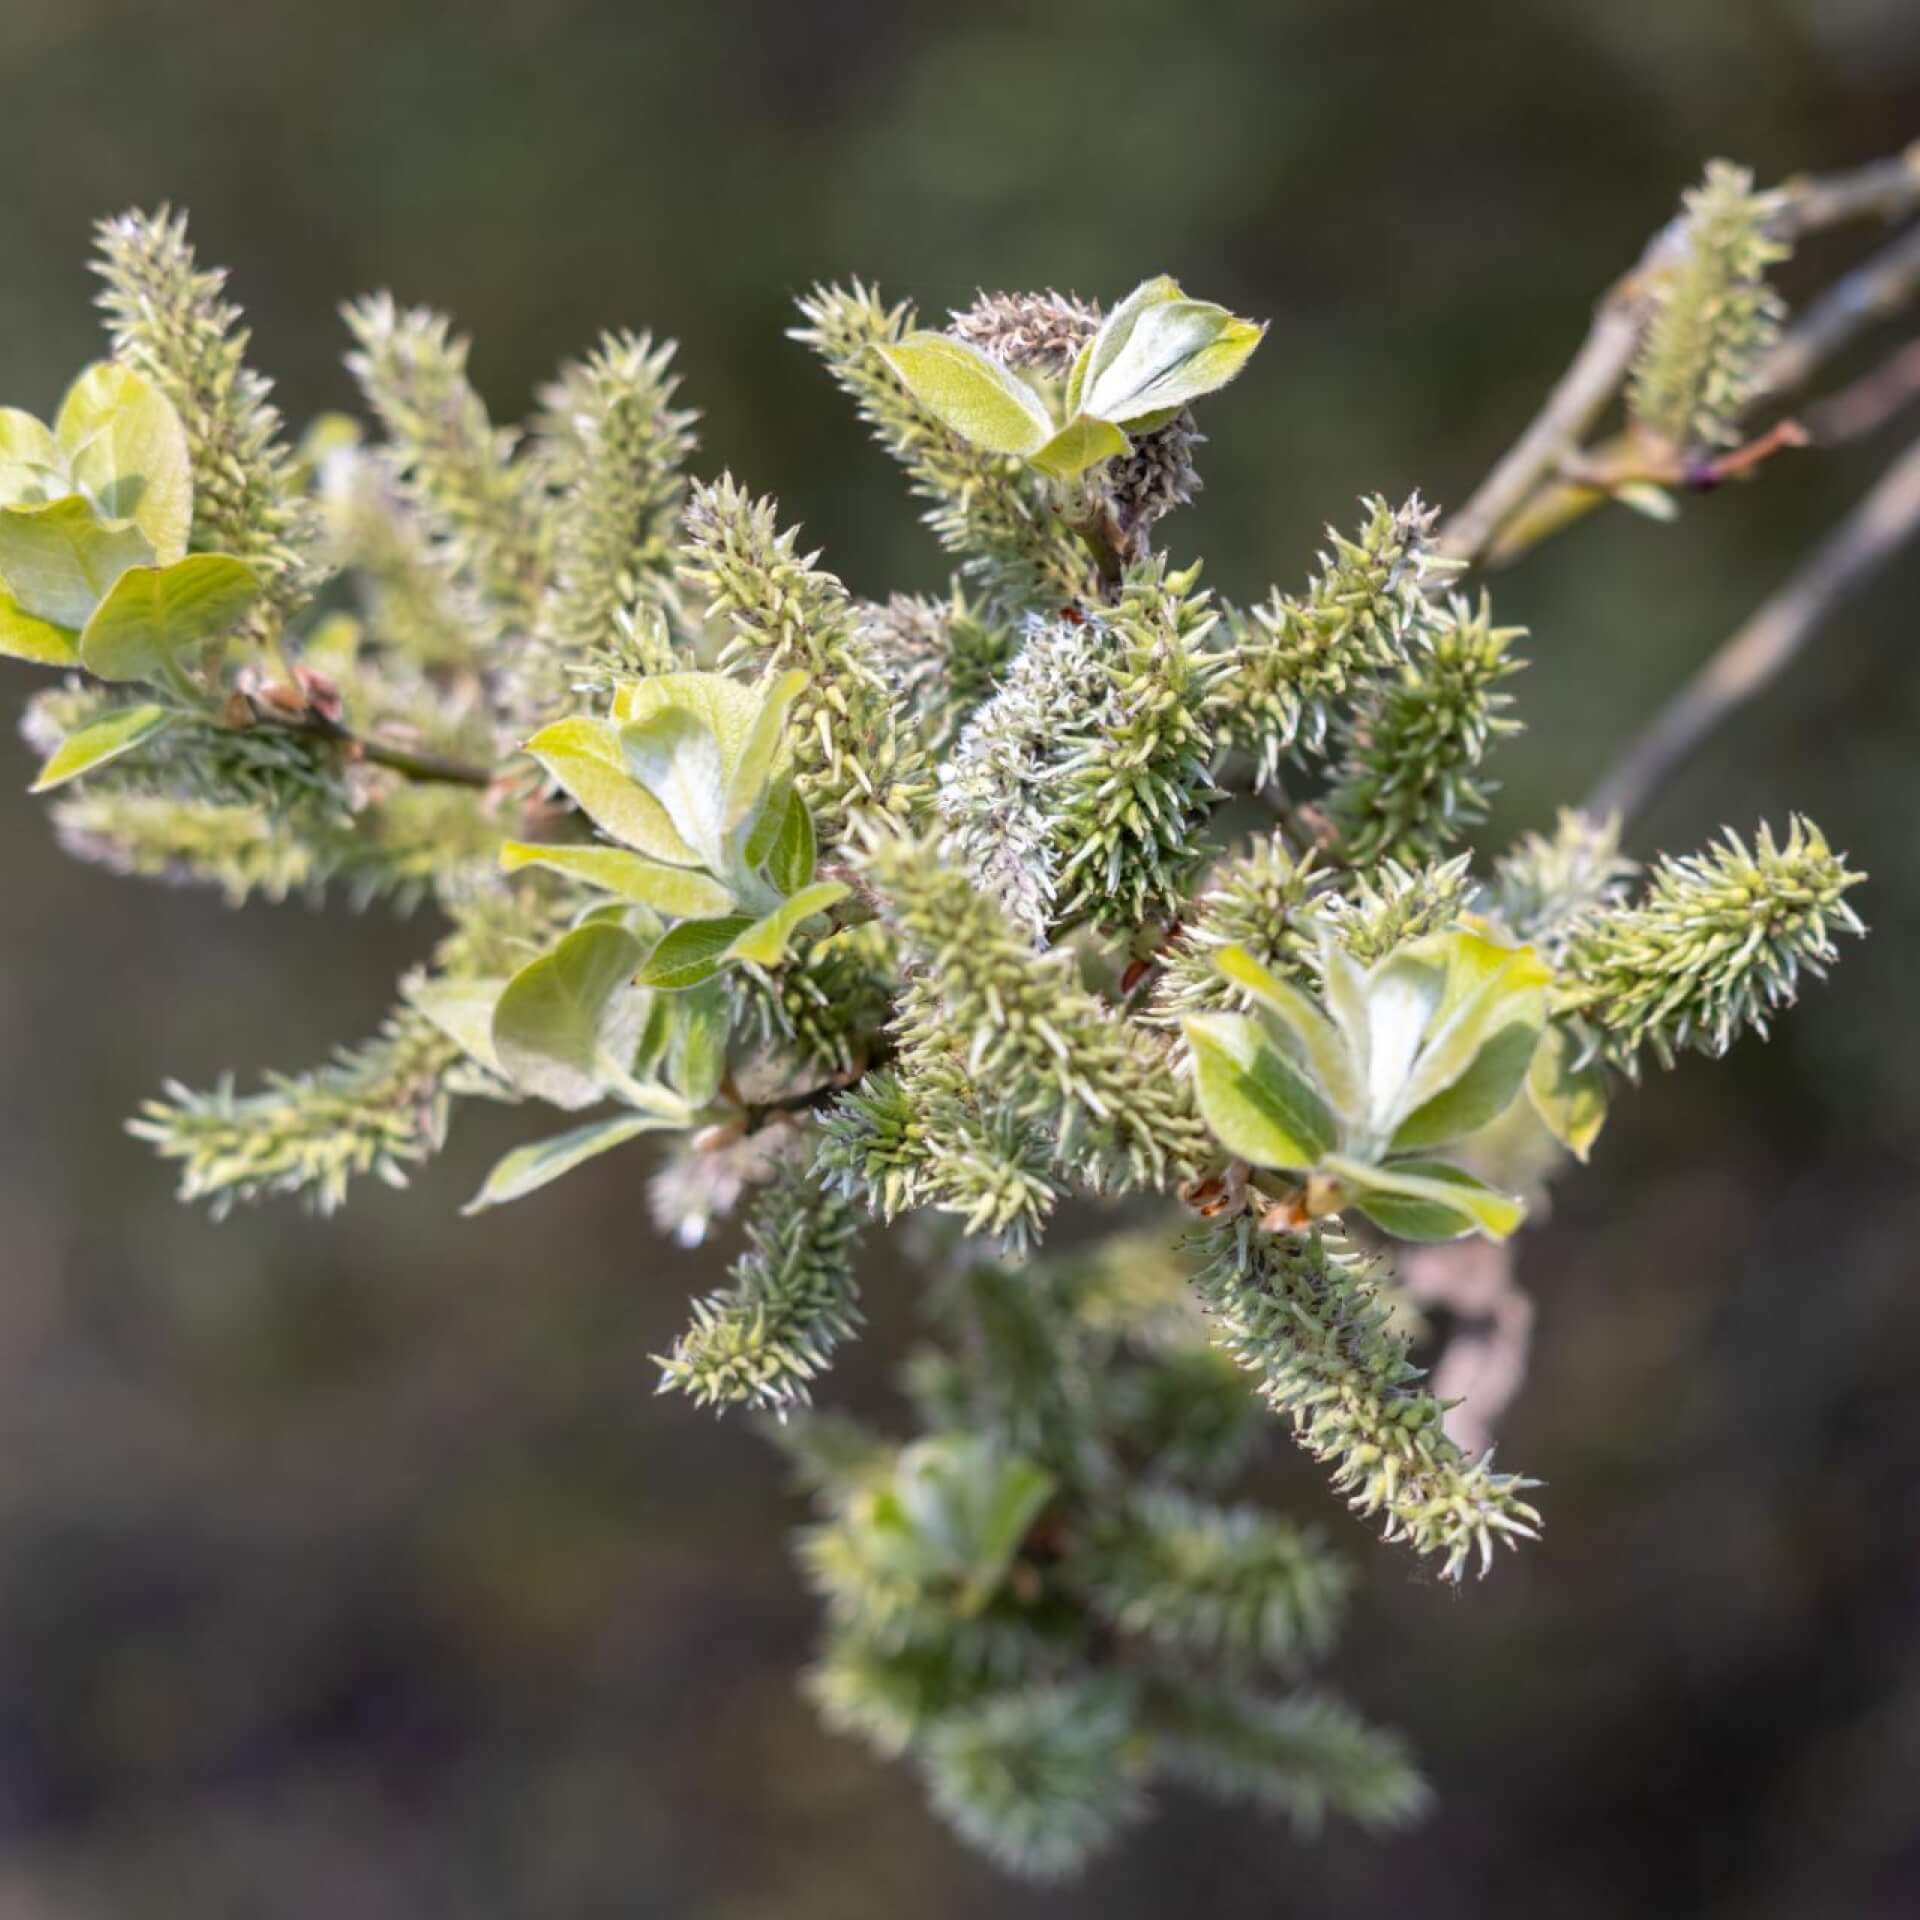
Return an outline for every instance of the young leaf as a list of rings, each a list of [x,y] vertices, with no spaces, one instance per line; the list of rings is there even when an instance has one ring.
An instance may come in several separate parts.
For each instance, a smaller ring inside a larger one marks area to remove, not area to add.
[[[1459,1139],[1496,1119],[1510,1105],[1526,1078],[1540,1038],[1539,1022],[1523,1017],[1512,1020],[1483,1043],[1466,1072],[1450,1086],[1414,1110],[1392,1135],[1391,1152],[1436,1146]]]
[[[726,958],[749,962],[766,968],[782,963],[793,932],[807,919],[827,909],[850,891],[844,883],[828,881],[806,886],[736,936],[728,948]]]
[[[778,813],[779,826],[777,835],[763,857],[769,882],[783,894],[795,895],[812,881],[817,857],[815,832],[810,813],[796,789],[788,787]]]
[[[756,924],[750,916],[738,914],[717,918],[685,921],[669,930],[649,956],[637,977],[637,985],[666,991],[680,991],[701,984],[722,969],[734,940]]]
[[[705,723],[719,745],[722,764],[730,775],[746,754],[764,705],[757,691],[726,675],[702,672],[657,674],[623,685],[615,696],[612,719],[621,724],[644,722],[657,713],[670,709],[691,712]]]
[[[501,978],[424,978],[413,979],[403,986],[403,997],[471,1059],[494,1074],[506,1075],[493,1045],[492,1024],[495,1008],[508,982]]]
[[[16,408],[0,408],[0,507],[42,504],[74,492],[66,457],[51,431],[34,416]]]
[[[1270,972],[1242,947],[1228,946],[1215,955],[1216,970],[1255,1001],[1264,1013],[1272,1016],[1279,1030],[1280,1050],[1298,1060],[1338,1111],[1358,1120],[1362,1111],[1361,1076],[1345,1039],[1324,1012],[1302,991]]]
[[[9,594],[0,590],[0,654],[38,664],[61,667],[79,665],[77,635],[70,630],[27,614]]]
[[[729,912],[736,905],[731,893],[701,870],[668,866],[622,848],[599,846],[565,846],[507,841],[500,850],[501,869],[510,872],[533,866],[557,872],[676,918],[707,916]]]
[[[1420,942],[1403,957],[1410,963],[1445,966],[1445,991],[1421,1039],[1419,1057],[1403,1088],[1401,1114],[1422,1107],[1465,1074],[1495,1033],[1517,1023],[1537,1034],[1545,1015],[1545,991],[1552,974],[1531,947],[1509,948],[1462,930]],[[1524,1060],[1508,1088],[1508,1097],[1517,1090]]]
[[[786,744],[788,717],[795,699],[808,683],[808,674],[796,668],[778,676],[767,685],[754,725],[735,764],[729,770],[724,826],[729,833],[747,819],[776,777]]]
[[[1217,304],[1183,299],[1153,301],[1142,308],[1118,351],[1101,370],[1091,370],[1079,403],[1083,412],[1122,426],[1148,426],[1150,415],[1166,414],[1224,385],[1238,373],[1264,336],[1265,325],[1238,318]]]
[[[1499,1241],[1508,1238],[1525,1217],[1523,1203],[1490,1187],[1465,1170],[1440,1160],[1410,1159],[1377,1166],[1331,1154],[1322,1161],[1322,1170],[1335,1175],[1352,1194],[1350,1204],[1387,1232],[1401,1239],[1426,1242],[1456,1239],[1477,1230]]]
[[[695,1109],[711,1103],[725,1074],[730,1027],[729,1005],[722,982],[711,981],[701,987],[662,998],[668,1011],[669,1033],[665,1074],[672,1087]]]
[[[1112,424],[1087,415],[1077,415],[1031,457],[1033,465],[1056,477],[1070,478],[1113,456],[1126,453],[1129,444],[1125,434]]]
[[[243,563],[228,555],[196,554],[166,566],[132,566],[120,575],[88,620],[78,641],[81,664],[100,678],[115,681],[157,678],[169,663],[229,631],[247,612],[261,592],[255,573]]]
[[[518,1087],[566,1109],[584,1107],[605,1096],[610,1082],[626,1070],[646,1008],[634,1006],[633,1032],[625,1032],[627,1020],[610,1018],[618,1000],[639,1001],[639,996],[623,994],[642,958],[641,944],[620,927],[597,921],[566,934],[553,949],[517,972],[500,995],[492,1018],[492,1041],[499,1063]]]
[[[1145,281],[1118,304],[1076,359],[1066,392],[1066,410],[1070,417],[1083,411],[1089,385],[1105,373],[1123,349],[1141,315],[1151,307],[1184,299],[1183,290],[1171,276],[1160,275]]]
[[[916,400],[959,437],[990,453],[1031,456],[1053,437],[1054,425],[1036,392],[977,347],[942,333],[920,331],[875,349]]]
[[[47,792],[119,758],[154,739],[177,719],[175,710],[155,705],[143,705],[119,710],[68,735],[41,768],[29,791],[36,794]]]
[[[74,484],[92,500],[104,519],[132,521],[146,537],[159,564],[169,565],[185,557],[192,520],[193,483],[187,436],[177,413],[158,388],[133,368],[109,360],[86,369],[70,387],[54,424],[54,435],[67,456]]]
[[[726,869],[725,827],[727,775],[718,740],[703,718],[683,707],[666,707],[621,728],[620,739],[629,770],[663,807],[677,835],[700,856],[702,863],[715,874]]]
[[[1607,1090],[1604,1072],[1597,1062],[1577,1066],[1580,1045],[1574,1035],[1560,1022],[1548,1022],[1531,1057],[1526,1083],[1530,1103],[1549,1131],[1584,1163],[1607,1117]]]
[[[43,506],[13,507],[0,512],[0,579],[26,615],[79,631],[117,579],[128,567],[153,563],[154,553],[144,534],[130,522],[103,523],[85,497],[73,493]]]
[[[1192,1054],[1197,1098],[1207,1125],[1230,1153],[1255,1165],[1304,1171],[1314,1166],[1335,1142],[1338,1126],[1326,1104],[1295,1067],[1268,1044],[1259,1025],[1251,1018],[1228,1013],[1189,1017],[1183,1028]]]
[[[615,839],[669,865],[698,868],[701,857],[679,837],[662,805],[629,773],[616,725],[584,716],[576,716],[548,725],[526,742],[526,750],[598,827]]]
[[[647,1114],[625,1113],[592,1121],[567,1133],[512,1150],[494,1166],[480,1189],[461,1211],[468,1216],[520,1198],[555,1180],[583,1162],[648,1131],[659,1130],[674,1124],[663,1118]]]

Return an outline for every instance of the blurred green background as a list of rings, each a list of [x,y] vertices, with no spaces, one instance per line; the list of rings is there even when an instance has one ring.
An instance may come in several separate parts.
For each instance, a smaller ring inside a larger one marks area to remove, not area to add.
[[[65,863],[25,797],[26,749],[7,740],[0,1036],[0,1909],[8,1918],[668,1915],[729,1920],[997,1915],[1890,1916],[1920,1911],[1920,1257],[1916,591],[1911,555],[1844,612],[1779,688],[1719,734],[1635,828],[1637,853],[1806,807],[1868,871],[1872,939],[1763,1046],[1682,1068],[1621,1105],[1597,1158],[1523,1256],[1542,1313],[1534,1372],[1501,1454],[1546,1481],[1547,1539],[1456,1597],[1337,1513],[1313,1471],[1277,1461],[1281,1496],[1325,1518],[1369,1576],[1334,1678],[1414,1739],[1443,1797],[1424,1829],[1382,1846],[1182,1804],[1072,1890],[1010,1889],[928,1822],[913,1780],[820,1733],[792,1685],[813,1621],[784,1553],[795,1508],[753,1434],[652,1396],[652,1365],[719,1258],[663,1248],[624,1157],[483,1224],[455,1215],[514,1118],[472,1117],[410,1196],[369,1190],[336,1222],[270,1209],[211,1226],[119,1126],[160,1079],[304,1063],[373,1027],[428,925],[222,906]],[[90,219],[136,201],[188,205],[204,256],[230,265],[290,414],[349,403],[335,302],[375,285],[450,308],[476,333],[475,374],[503,416],[604,324],[677,335],[711,470],[775,491],[859,591],[932,584],[943,571],[889,470],[783,327],[814,277],[859,273],[937,313],[983,287],[1055,284],[1110,298],[1159,269],[1274,325],[1249,377],[1207,411],[1206,494],[1168,533],[1235,596],[1302,580],[1321,526],[1373,489],[1459,501],[1565,361],[1591,301],[1714,152],[1780,174],[1865,160],[1920,133],[1920,17],[1911,0],[1369,0],[914,8],[788,0],[252,1],[6,0],[0,33],[0,364],[6,400],[44,411],[95,346],[84,261]],[[1660,529],[1622,514],[1583,527],[1498,583],[1501,614],[1533,628],[1524,738],[1503,751],[1499,833],[1547,822],[1898,446],[1899,427],[1841,456],[1802,457]],[[879,1405],[913,1303],[884,1255],[867,1276],[875,1325],[831,1392]]]

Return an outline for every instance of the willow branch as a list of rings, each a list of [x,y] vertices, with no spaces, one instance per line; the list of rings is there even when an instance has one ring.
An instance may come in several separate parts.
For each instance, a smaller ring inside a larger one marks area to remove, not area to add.
[[[1585,808],[1592,817],[1633,814],[1683,758],[1731,711],[1779,675],[1839,604],[1920,529],[1920,442],[1915,443],[1893,464],[1805,563],[1735,632],[1653,720],[1591,794]]]
[[[1856,381],[1821,400],[1806,411],[1804,425],[1815,444],[1828,447],[1864,437],[1876,431],[1920,394],[1920,339],[1911,340]]]
[[[1586,339],[1539,413],[1460,510],[1443,526],[1439,545],[1448,556],[1472,563],[1486,555],[1504,525],[1547,483],[1554,481],[1625,383],[1647,321],[1656,274],[1685,248],[1685,224],[1676,218],[1650,239],[1637,265],[1610,288],[1597,307]],[[1784,183],[1771,229],[1782,238],[1791,239],[1849,220],[1871,217],[1897,219],[1920,207],[1920,141],[1900,154],[1843,174],[1801,178]],[[1605,496],[1594,489],[1575,487],[1569,513],[1543,521],[1546,531]],[[1807,363],[1807,372],[1827,355],[1822,351]]]
[[[1836,282],[1813,301],[1760,365],[1755,398],[1772,399],[1805,385],[1815,371],[1876,322],[1901,310],[1920,292],[1920,227],[1918,223]]]

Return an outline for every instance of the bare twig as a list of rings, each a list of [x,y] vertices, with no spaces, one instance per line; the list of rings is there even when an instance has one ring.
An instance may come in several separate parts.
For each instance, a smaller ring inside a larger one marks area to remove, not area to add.
[[[1907,343],[1858,380],[1807,409],[1805,425],[1816,445],[1829,446],[1868,436],[1877,430],[1920,394],[1920,338]]]
[[[1592,818],[1635,813],[1671,770],[1720,720],[1782,672],[1834,607],[1920,529],[1920,442],[1913,444],[1785,583],[1737,630],[1650,723],[1584,804]]]
[[[1500,1420],[1526,1380],[1535,1310],[1531,1297],[1517,1284],[1514,1244],[1470,1240],[1411,1248],[1401,1259],[1401,1278],[1408,1293],[1420,1306],[1444,1308],[1456,1322],[1431,1376],[1431,1389],[1446,1407],[1444,1425],[1447,1435],[1469,1458],[1478,1458],[1491,1447]]]
[[[253,724],[313,735],[337,744],[348,756],[389,769],[415,781],[455,784],[486,788],[494,777],[490,769],[424,750],[414,750],[374,738],[361,736],[313,705],[291,708],[250,698],[245,702]]]
[[[1914,142],[1899,154],[1835,175],[1793,177],[1781,184],[1782,205],[1772,224],[1778,237],[1793,240],[1820,229],[1857,219],[1878,218],[1894,222],[1920,209],[1920,142]]]
[[[1806,307],[1797,323],[1783,336],[1759,368],[1755,399],[1774,399],[1802,387],[1821,365],[1835,356],[1874,323],[1904,308],[1920,291],[1920,225],[1915,225],[1832,285]]]

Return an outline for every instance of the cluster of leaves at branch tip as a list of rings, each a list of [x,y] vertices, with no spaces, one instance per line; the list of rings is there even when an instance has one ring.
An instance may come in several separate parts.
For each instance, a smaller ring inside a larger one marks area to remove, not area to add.
[[[1110,309],[1056,292],[986,293],[940,333],[859,283],[808,293],[799,332],[904,474],[954,572],[938,593],[858,598],[768,497],[686,472],[696,442],[667,343],[619,332],[560,370],[525,428],[496,421],[449,318],[378,294],[345,310],[370,428],[330,415],[289,446],[221,273],[197,265],[181,216],[117,218],[98,234],[111,357],[81,373],[51,422],[0,409],[0,651],[55,670],[23,721],[62,846],[118,872],[213,885],[232,901],[294,894],[437,909],[448,924],[370,1040],[255,1089],[166,1087],[131,1124],[214,1211],[285,1195],[330,1213],[366,1178],[405,1185],[472,1099],[527,1107],[527,1139],[491,1169],[468,1211],[525,1199],[599,1156],[658,1135],[646,1211],[684,1245],[743,1213],[745,1247],[657,1360],[662,1391],[768,1416],[820,1505],[799,1552],[827,1615],[810,1689],[828,1723],[920,1768],[934,1810],[1013,1871],[1069,1872],[1180,1783],[1255,1806],[1390,1826],[1418,1813],[1426,1793],[1401,1744],[1299,1678],[1330,1644],[1351,1575],[1323,1537],[1233,1493],[1264,1432],[1290,1432],[1353,1512],[1454,1581],[1539,1531],[1528,1479],[1463,1455],[1414,1362],[1385,1246],[1516,1231],[1543,1173],[1592,1150],[1615,1081],[1765,1025],[1859,928],[1847,863],[1807,821],[1634,872],[1611,824],[1572,814],[1474,870],[1498,747],[1514,730],[1512,630],[1458,586],[1425,501],[1371,498],[1300,575],[1237,607],[1154,544],[1197,486],[1198,417],[1248,364],[1264,330],[1158,276]],[[1720,172],[1694,197],[1633,392],[1637,431],[1690,449],[1724,442],[1773,323],[1768,200]],[[883,1435],[812,1407],[841,1349],[863,1330],[858,1248],[903,1215],[932,1337],[906,1363],[910,1431]],[[1066,1255],[1047,1245],[1056,1216],[1126,1200],[1130,1212]]]

